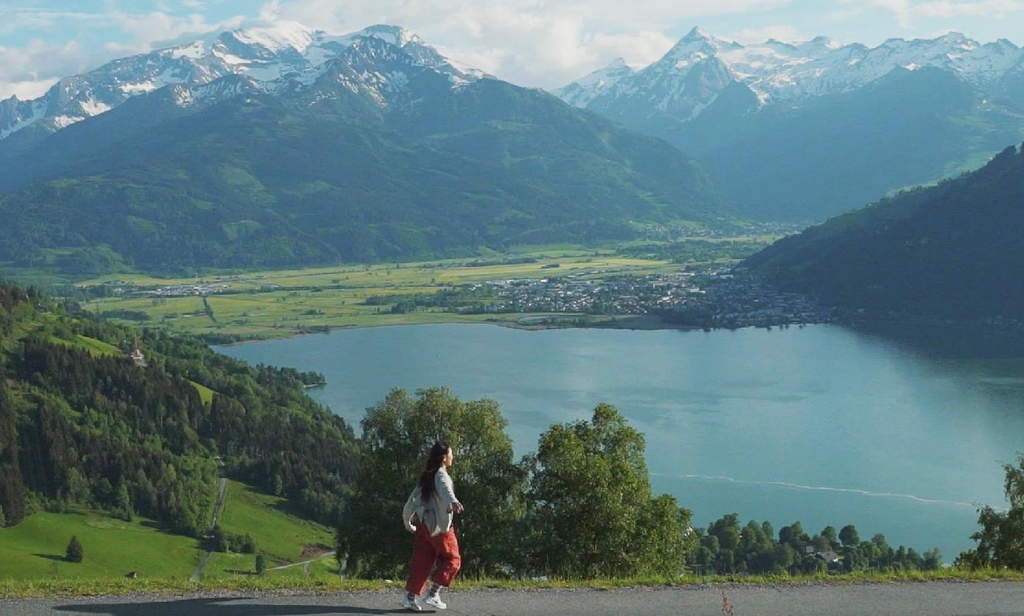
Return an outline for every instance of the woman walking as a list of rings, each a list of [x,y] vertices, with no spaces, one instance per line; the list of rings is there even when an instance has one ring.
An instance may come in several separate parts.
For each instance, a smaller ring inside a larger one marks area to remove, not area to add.
[[[418,485],[407,500],[403,509],[403,521],[407,530],[415,533],[415,542],[402,606],[413,611],[423,610],[418,600],[429,576],[432,583],[425,603],[443,611],[447,606],[440,597],[440,589],[449,587],[461,566],[461,558],[453,524],[453,514],[463,512],[464,508],[455,495],[452,481],[447,471],[453,461],[453,453],[447,442],[439,439],[432,447]]]

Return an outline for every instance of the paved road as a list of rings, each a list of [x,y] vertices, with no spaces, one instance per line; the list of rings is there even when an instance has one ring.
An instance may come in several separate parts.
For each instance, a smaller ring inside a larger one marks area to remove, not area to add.
[[[599,590],[504,590],[454,591],[446,596],[449,607],[445,615],[474,615],[547,616],[555,614],[579,614],[589,616],[722,616],[728,614],[721,603],[724,590],[734,616],[802,616],[830,614],[849,616],[907,615],[970,616],[1024,616],[1024,583],[998,582],[960,583],[902,583],[904,584],[763,586],[717,585],[671,588]],[[325,594],[203,596],[55,599],[0,602],[0,616],[108,615],[113,616],[263,616],[360,615],[409,613],[398,608],[399,590],[391,592],[353,592]]]

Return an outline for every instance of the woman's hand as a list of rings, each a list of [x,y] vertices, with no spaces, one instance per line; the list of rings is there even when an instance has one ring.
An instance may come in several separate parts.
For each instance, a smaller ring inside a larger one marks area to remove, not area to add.
[[[455,514],[456,513],[463,513],[464,509],[464,506],[460,503],[462,502],[455,502],[453,506]]]

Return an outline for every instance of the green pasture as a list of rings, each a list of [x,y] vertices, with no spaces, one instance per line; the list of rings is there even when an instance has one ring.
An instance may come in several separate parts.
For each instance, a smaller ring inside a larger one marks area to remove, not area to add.
[[[238,535],[249,534],[255,539],[257,550],[265,556],[267,568],[307,560],[326,551],[333,550],[334,539],[332,530],[322,525],[299,518],[288,511],[286,499],[261,493],[244,484],[229,480],[224,507],[220,513],[219,525],[224,531]],[[252,562],[254,555],[246,555]]]
[[[214,394],[214,391],[207,387],[193,381],[190,381],[199,393],[201,399],[203,403],[208,405],[212,403]]]
[[[168,533],[158,529],[151,521],[137,518],[131,522],[113,518],[101,512],[85,511],[78,513],[35,513],[13,528],[0,528],[0,579],[21,580],[62,579],[95,579],[120,578],[135,570],[140,577],[155,578],[187,578],[198,562],[198,542],[194,539]],[[84,558],[80,564],[65,561],[66,548],[72,536],[76,536],[83,546]]]
[[[116,580],[133,570],[141,580],[189,579],[205,552],[205,547],[196,539],[164,532],[154,522],[140,518],[127,522],[110,516],[104,512],[83,510],[69,513],[35,513],[14,527],[0,529],[0,581],[83,580]],[[313,560],[309,567],[310,576],[337,576],[338,568],[332,556],[322,556],[333,549],[333,531],[325,526],[299,518],[288,510],[285,499],[262,494],[241,483],[230,481],[220,519],[221,529],[232,534],[253,536],[258,552],[265,554],[266,575],[289,577],[306,577],[306,568],[302,565],[276,570],[272,568]],[[208,580],[251,574],[255,569],[255,555],[216,553],[205,568],[201,578]],[[72,536],[76,536],[83,546],[84,558],[80,564],[65,561],[66,548]]]
[[[119,310],[143,312],[150,318],[142,324],[196,334],[218,333],[258,338],[281,337],[312,329],[449,322],[515,321],[524,315],[460,315],[440,310],[426,310],[405,314],[390,314],[390,304],[375,306],[365,304],[371,296],[388,296],[399,302],[403,295],[427,294],[468,284],[497,280],[574,276],[600,278],[615,275],[639,275],[680,271],[680,265],[667,262],[619,257],[593,250],[585,251],[576,247],[564,246],[522,255],[536,259],[529,263],[502,263],[500,258],[489,260],[449,260],[415,263],[360,265],[244,273],[225,273],[202,278],[160,279],[136,275],[111,275],[79,283],[83,286],[102,284],[135,285],[150,288],[201,283],[228,285],[228,292],[208,295],[205,304],[199,296],[172,297],[136,296],[108,297],[88,302],[85,309],[97,313]]]
[[[77,340],[78,345],[87,350],[94,356],[115,356],[121,354],[121,350],[110,344],[94,338],[78,335]]]

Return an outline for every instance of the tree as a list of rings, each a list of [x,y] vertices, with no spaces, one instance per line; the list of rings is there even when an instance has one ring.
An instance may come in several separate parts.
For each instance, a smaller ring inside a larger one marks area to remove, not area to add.
[[[453,449],[455,462],[450,470],[458,497],[467,509],[456,521],[465,572],[495,575],[519,564],[521,552],[517,537],[522,537],[518,525],[523,517],[527,470],[515,461],[512,441],[504,431],[507,424],[496,401],[485,399],[463,402],[444,387],[418,390],[413,398],[403,389],[392,390],[383,401],[368,410],[363,422],[361,469],[351,501],[349,517],[337,530],[338,561],[347,563],[355,576],[397,576],[408,562],[412,541],[400,522],[403,505],[422,473],[426,454],[437,439],[444,438]]]
[[[126,484],[122,482],[118,486],[114,494],[114,504],[115,512],[119,515],[126,521],[131,522],[134,516],[134,514],[129,493]]]
[[[857,547],[860,542],[859,536],[854,525],[846,525],[839,531],[839,539],[843,547]]]
[[[975,549],[963,552],[957,559],[958,564],[974,568],[983,568],[988,567],[1024,570],[1024,455],[1020,455],[1016,465],[1004,464],[1005,479],[1004,492],[1010,506],[1008,511],[1000,512],[987,505],[979,510],[979,524],[983,527],[971,536],[978,543]]]
[[[0,528],[6,524],[17,525],[24,517],[26,492],[19,464],[18,437],[13,405],[8,394],[5,374],[0,364],[0,512],[5,512],[1,517]]]
[[[677,574],[682,571],[686,554],[696,548],[696,541],[687,540],[690,513],[678,507],[671,496],[652,498],[644,455],[644,437],[631,427],[613,406],[601,404],[594,409],[592,420],[556,425],[541,435],[533,462],[533,476],[529,496],[530,510],[531,550],[537,567],[554,574],[577,577],[622,576],[650,573]]]
[[[265,570],[265,558],[263,554],[257,554],[255,557],[255,573],[258,575],[262,575]]]
[[[84,555],[82,546],[76,536],[73,535],[66,549],[66,560],[75,563],[81,563]]]
[[[937,548],[932,549],[924,552],[921,565],[921,569],[926,571],[939,570],[942,566],[942,556],[941,551]]]
[[[832,525],[827,525],[821,532],[821,536],[827,540],[831,549],[834,550],[838,550],[841,545],[836,530]]]
[[[797,552],[802,552],[804,547],[810,542],[810,538],[805,533],[802,528],[802,525],[798,520],[791,525],[780,528],[779,533],[779,543],[791,545]]]

